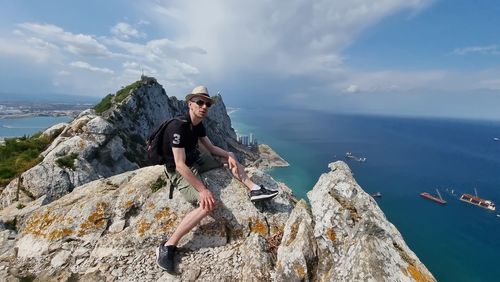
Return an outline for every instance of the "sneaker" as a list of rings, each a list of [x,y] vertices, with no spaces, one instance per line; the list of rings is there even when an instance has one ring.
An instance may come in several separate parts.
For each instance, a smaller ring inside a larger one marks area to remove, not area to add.
[[[166,246],[163,244],[166,242],[162,242],[162,244],[158,247],[156,251],[157,261],[158,266],[164,270],[171,274],[175,274],[174,257],[177,250],[177,247],[172,245]]]
[[[250,193],[251,202],[252,201],[258,201],[271,199],[278,195],[279,192],[274,190],[270,190],[266,189],[263,185],[260,185],[261,189],[257,190],[252,190]]]

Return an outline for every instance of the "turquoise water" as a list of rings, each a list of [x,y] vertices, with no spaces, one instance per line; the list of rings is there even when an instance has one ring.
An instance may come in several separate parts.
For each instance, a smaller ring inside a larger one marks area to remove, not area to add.
[[[387,117],[336,115],[313,112],[275,110],[271,111],[242,109],[231,114],[233,127],[241,133],[254,133],[261,143],[268,144],[292,165],[287,168],[272,169],[269,173],[276,179],[282,181],[292,188],[298,197],[306,198],[306,192],[312,188],[320,175],[328,170],[327,164],[338,159],[344,160],[345,153],[349,151],[358,156],[368,158],[365,163],[346,160],[361,187],[368,193],[381,192],[383,196],[376,200],[387,217],[401,232],[406,242],[439,281],[499,281],[500,270],[497,266],[500,261],[500,217],[496,217],[500,211],[494,212],[460,202],[457,195],[446,192],[446,188],[455,190],[455,194],[473,193],[476,187],[480,195],[500,205],[500,142],[494,141],[493,137],[500,137],[500,121],[470,121],[435,119],[418,119]],[[442,206],[422,198],[418,194],[425,191],[433,193],[437,187],[449,204]]]
[[[43,131],[53,125],[64,122],[68,122],[72,120],[72,117],[28,117],[30,118],[7,119],[0,119],[0,137],[17,137],[25,135],[31,135],[39,131]]]

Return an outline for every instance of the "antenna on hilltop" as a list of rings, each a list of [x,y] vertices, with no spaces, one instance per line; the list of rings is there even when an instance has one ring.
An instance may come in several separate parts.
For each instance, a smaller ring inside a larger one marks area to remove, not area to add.
[[[217,95],[220,95],[221,91],[222,90],[218,90],[217,93]]]

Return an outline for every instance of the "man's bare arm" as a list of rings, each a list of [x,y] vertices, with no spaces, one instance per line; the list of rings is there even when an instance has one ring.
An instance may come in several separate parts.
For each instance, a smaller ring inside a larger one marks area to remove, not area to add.
[[[213,145],[207,136],[200,138],[201,143],[212,153],[219,156],[226,158],[233,157],[236,161],[235,155],[231,152],[226,151],[217,146]]]
[[[212,144],[208,137],[204,137],[200,138],[201,143],[212,153],[219,156],[226,158],[228,162],[229,168],[234,176],[239,180],[244,183],[247,181],[248,177],[244,171],[243,167],[238,161],[234,153],[226,151]]]

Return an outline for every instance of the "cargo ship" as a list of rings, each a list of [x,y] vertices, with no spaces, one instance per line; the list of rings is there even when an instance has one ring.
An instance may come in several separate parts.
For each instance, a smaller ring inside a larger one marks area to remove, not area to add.
[[[468,194],[463,194],[460,198],[461,201],[471,204],[488,209],[494,211],[496,210],[495,204],[492,201],[483,199],[478,197],[476,189],[475,190],[476,194],[475,196]]]
[[[444,204],[448,203],[444,200],[442,198],[438,190],[436,188],[436,191],[438,195],[438,197],[432,195],[427,192],[424,192],[419,195],[422,196],[422,197],[436,202],[440,204]]]

